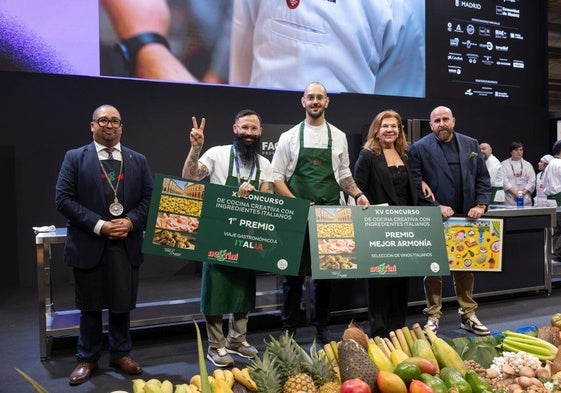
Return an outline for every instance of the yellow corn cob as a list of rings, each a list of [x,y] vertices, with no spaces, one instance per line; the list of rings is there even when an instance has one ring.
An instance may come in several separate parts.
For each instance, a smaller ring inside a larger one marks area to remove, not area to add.
[[[401,346],[401,349],[409,356],[411,356],[411,354],[409,346],[403,331],[401,330],[403,329],[397,329],[396,331],[395,329],[395,334]]]
[[[445,341],[437,336],[428,326],[425,326],[425,331],[430,342],[432,349],[440,367],[448,367],[456,369],[463,375],[467,372],[467,368],[463,360],[456,350],[455,350]]]
[[[395,366],[400,363],[408,357],[400,348],[396,348],[392,342],[389,338],[384,337],[383,340],[389,349],[390,351],[390,358],[394,366]]]
[[[388,356],[375,344],[373,340],[369,340],[368,347],[367,351],[370,358],[378,370],[382,370],[386,371],[393,372],[394,366],[392,362]]]
[[[396,366],[400,363],[405,360],[410,356],[406,355],[404,351],[400,349],[393,349],[395,350],[391,352],[391,360],[394,366]]]

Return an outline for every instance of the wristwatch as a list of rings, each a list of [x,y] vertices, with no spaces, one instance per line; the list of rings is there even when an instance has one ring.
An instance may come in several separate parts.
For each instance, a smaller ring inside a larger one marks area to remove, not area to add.
[[[163,45],[167,48],[170,49],[169,43],[165,37],[155,32],[144,32],[116,43],[115,48],[121,55],[125,63],[125,68],[129,76],[134,76],[136,71],[136,57],[139,50],[145,45],[152,43],[158,43]]]

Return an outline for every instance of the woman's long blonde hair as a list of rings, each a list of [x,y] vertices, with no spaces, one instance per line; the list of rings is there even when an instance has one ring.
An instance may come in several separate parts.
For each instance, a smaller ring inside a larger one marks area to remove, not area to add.
[[[399,129],[398,136],[395,142],[395,147],[399,155],[401,156],[407,153],[409,147],[405,135],[403,128],[401,116],[395,110],[386,110],[377,114],[370,125],[366,141],[364,145],[364,148],[371,150],[377,155],[380,155],[382,151],[382,147],[377,137],[379,131],[383,120],[389,117],[394,117],[397,121]]]

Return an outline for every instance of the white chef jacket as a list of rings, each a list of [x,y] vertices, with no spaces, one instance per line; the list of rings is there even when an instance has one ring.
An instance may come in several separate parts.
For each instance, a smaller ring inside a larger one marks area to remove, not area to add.
[[[556,200],[547,199],[547,196],[544,191],[545,187],[544,180],[544,171],[540,171],[536,176],[536,193],[534,201],[534,206],[539,207],[556,207],[557,205]]]
[[[544,172],[543,178],[544,188],[544,193],[548,196],[552,196],[557,194],[561,192],[561,159],[558,157],[554,157],[547,166]]]
[[[317,81],[323,84],[329,92],[351,92],[418,97],[425,97],[425,58],[424,9],[422,0],[386,0],[354,1],[301,0],[294,9],[290,9],[285,0],[235,0],[232,28],[229,84],[301,90],[310,82]]]
[[[534,169],[530,163],[522,159],[515,161],[509,158],[501,162],[504,176],[503,184],[503,188],[505,192],[505,204],[507,205],[516,206],[516,196],[506,191],[513,187],[518,190],[526,189],[529,193],[524,194],[524,205],[532,205],[531,193],[534,191],[536,178]],[[514,174],[521,174],[518,178]]]
[[[491,187],[503,187],[503,171],[501,163],[495,155],[491,154],[485,161],[490,177]],[[497,202],[501,203],[505,201],[504,190],[498,190],[493,201],[491,203]]]

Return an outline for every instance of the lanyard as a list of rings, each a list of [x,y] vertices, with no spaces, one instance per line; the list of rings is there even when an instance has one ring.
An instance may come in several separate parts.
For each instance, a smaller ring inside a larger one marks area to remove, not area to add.
[[[518,175],[515,171],[512,163],[512,159],[510,165],[512,170],[515,177],[522,177],[523,171],[523,161],[521,158],[520,163],[520,172]]]
[[[236,171],[238,186],[239,187],[244,179],[240,175],[240,166],[238,156],[235,148],[232,144],[232,153],[233,153],[236,170]],[[252,161],[252,163],[249,174],[247,180],[247,181],[251,181],[255,168],[256,165],[255,160],[255,156]]]

